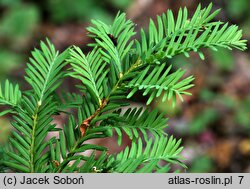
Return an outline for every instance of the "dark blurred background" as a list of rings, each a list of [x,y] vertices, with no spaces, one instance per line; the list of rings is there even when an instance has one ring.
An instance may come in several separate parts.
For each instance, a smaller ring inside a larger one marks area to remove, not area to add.
[[[185,103],[178,103],[176,107],[172,109],[171,102],[162,103],[155,101],[151,108],[157,107],[169,117],[169,126],[168,133],[174,134],[178,138],[183,138],[184,151],[183,155],[189,168],[187,172],[250,172],[250,67],[249,50],[243,52],[220,49],[219,52],[205,50],[206,58],[203,63],[195,53],[189,59],[179,56],[171,60],[174,66],[186,68],[188,73],[195,76],[195,86],[191,91],[193,95],[185,98]],[[141,27],[147,27],[150,16],[153,18],[171,8],[176,15],[179,8],[186,6],[192,14],[200,1],[204,7],[213,1],[215,9],[221,8],[221,12],[216,19],[238,25],[243,29],[244,38],[250,40],[250,0],[222,0],[218,1],[200,0],[193,1],[185,0],[69,0],[0,0],[0,80],[2,81],[6,78],[21,83],[23,89],[27,87],[23,79],[25,65],[32,49],[38,45],[39,41],[48,37],[55,45],[57,49],[62,50],[73,44],[77,45],[87,51],[86,44],[90,42],[85,30],[91,19],[100,19],[106,22],[110,23],[119,10],[127,12],[128,17],[137,23],[137,29]],[[10,127],[8,119],[1,117],[0,122],[0,143],[5,143]],[[70,83],[65,82],[66,88],[74,88]],[[144,103],[144,98],[135,100]],[[3,155],[0,147],[0,156]],[[133,106],[139,106],[136,102]]]

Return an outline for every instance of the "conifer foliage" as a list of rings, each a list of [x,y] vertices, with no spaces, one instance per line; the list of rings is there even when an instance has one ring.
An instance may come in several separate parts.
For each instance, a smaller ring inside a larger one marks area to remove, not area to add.
[[[138,92],[147,98],[146,106],[159,97],[164,101],[172,100],[174,106],[177,99],[183,100],[183,95],[191,95],[187,90],[192,87],[193,76],[184,77],[185,71],[181,69],[173,70],[169,60],[176,55],[183,54],[188,57],[190,52],[197,52],[201,59],[205,58],[200,48],[209,48],[216,51],[218,47],[246,50],[246,41],[242,39],[242,31],[235,25],[231,25],[218,21],[213,21],[219,10],[212,12],[212,3],[207,8],[203,8],[199,5],[190,19],[186,8],[180,9],[176,18],[170,10],[157,17],[156,21],[150,20],[148,29],[139,31],[140,37],[136,39],[135,24],[130,20],[126,19],[125,13],[118,13],[112,25],[108,25],[98,20],[92,20],[93,25],[87,28],[90,36],[95,43],[89,44],[93,49],[85,55],[80,48],[75,46],[70,47],[60,54],[50,41],[41,42],[39,49],[34,50],[25,71],[25,79],[30,86],[29,90],[21,91],[18,84],[14,84],[7,80],[0,85],[0,105],[5,107],[0,115],[11,114],[12,118],[11,122],[13,130],[5,149],[8,159],[0,160],[1,166],[5,167],[6,172],[50,172],[54,173],[75,172],[117,172],[124,173],[167,172],[171,170],[173,163],[185,168],[186,167],[180,154],[182,150],[181,141],[164,133],[167,126],[167,118],[156,110],[150,110],[150,108],[131,108],[128,100]],[[132,144],[117,154],[108,154],[108,147],[94,144],[88,140],[101,138],[116,137],[118,145],[122,144],[122,139],[125,134],[131,139]],[[56,91],[66,77],[71,77],[79,81],[78,94]],[[67,114],[67,121],[61,128],[53,122],[54,115]],[[51,132],[55,132],[59,134],[49,138]]]

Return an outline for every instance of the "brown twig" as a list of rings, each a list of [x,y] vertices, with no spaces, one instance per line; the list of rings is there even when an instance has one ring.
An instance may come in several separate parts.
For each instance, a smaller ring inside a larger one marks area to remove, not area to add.
[[[90,123],[99,113],[107,104],[107,100],[105,99],[103,99],[101,104],[99,108],[89,117],[84,120],[83,121],[80,126],[81,135],[84,136],[85,133],[87,128],[89,127]]]
[[[134,69],[142,65],[142,60],[140,59],[138,59],[128,70],[125,74],[120,73],[120,77],[114,88],[112,90],[110,94],[110,95],[107,96],[106,99],[102,99],[100,103],[100,107],[89,117],[84,120],[83,121],[80,126],[80,131],[82,136],[84,136],[87,128],[89,127],[91,121],[98,115],[99,115],[100,111],[106,106],[109,100],[110,96],[114,90],[115,91],[118,88],[120,83],[122,80],[123,76],[127,74],[133,70]]]

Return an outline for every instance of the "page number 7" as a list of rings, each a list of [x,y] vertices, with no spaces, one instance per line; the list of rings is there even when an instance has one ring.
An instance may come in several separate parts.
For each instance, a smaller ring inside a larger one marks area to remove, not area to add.
[[[244,177],[245,176],[238,176],[240,179],[239,184],[241,184]]]

